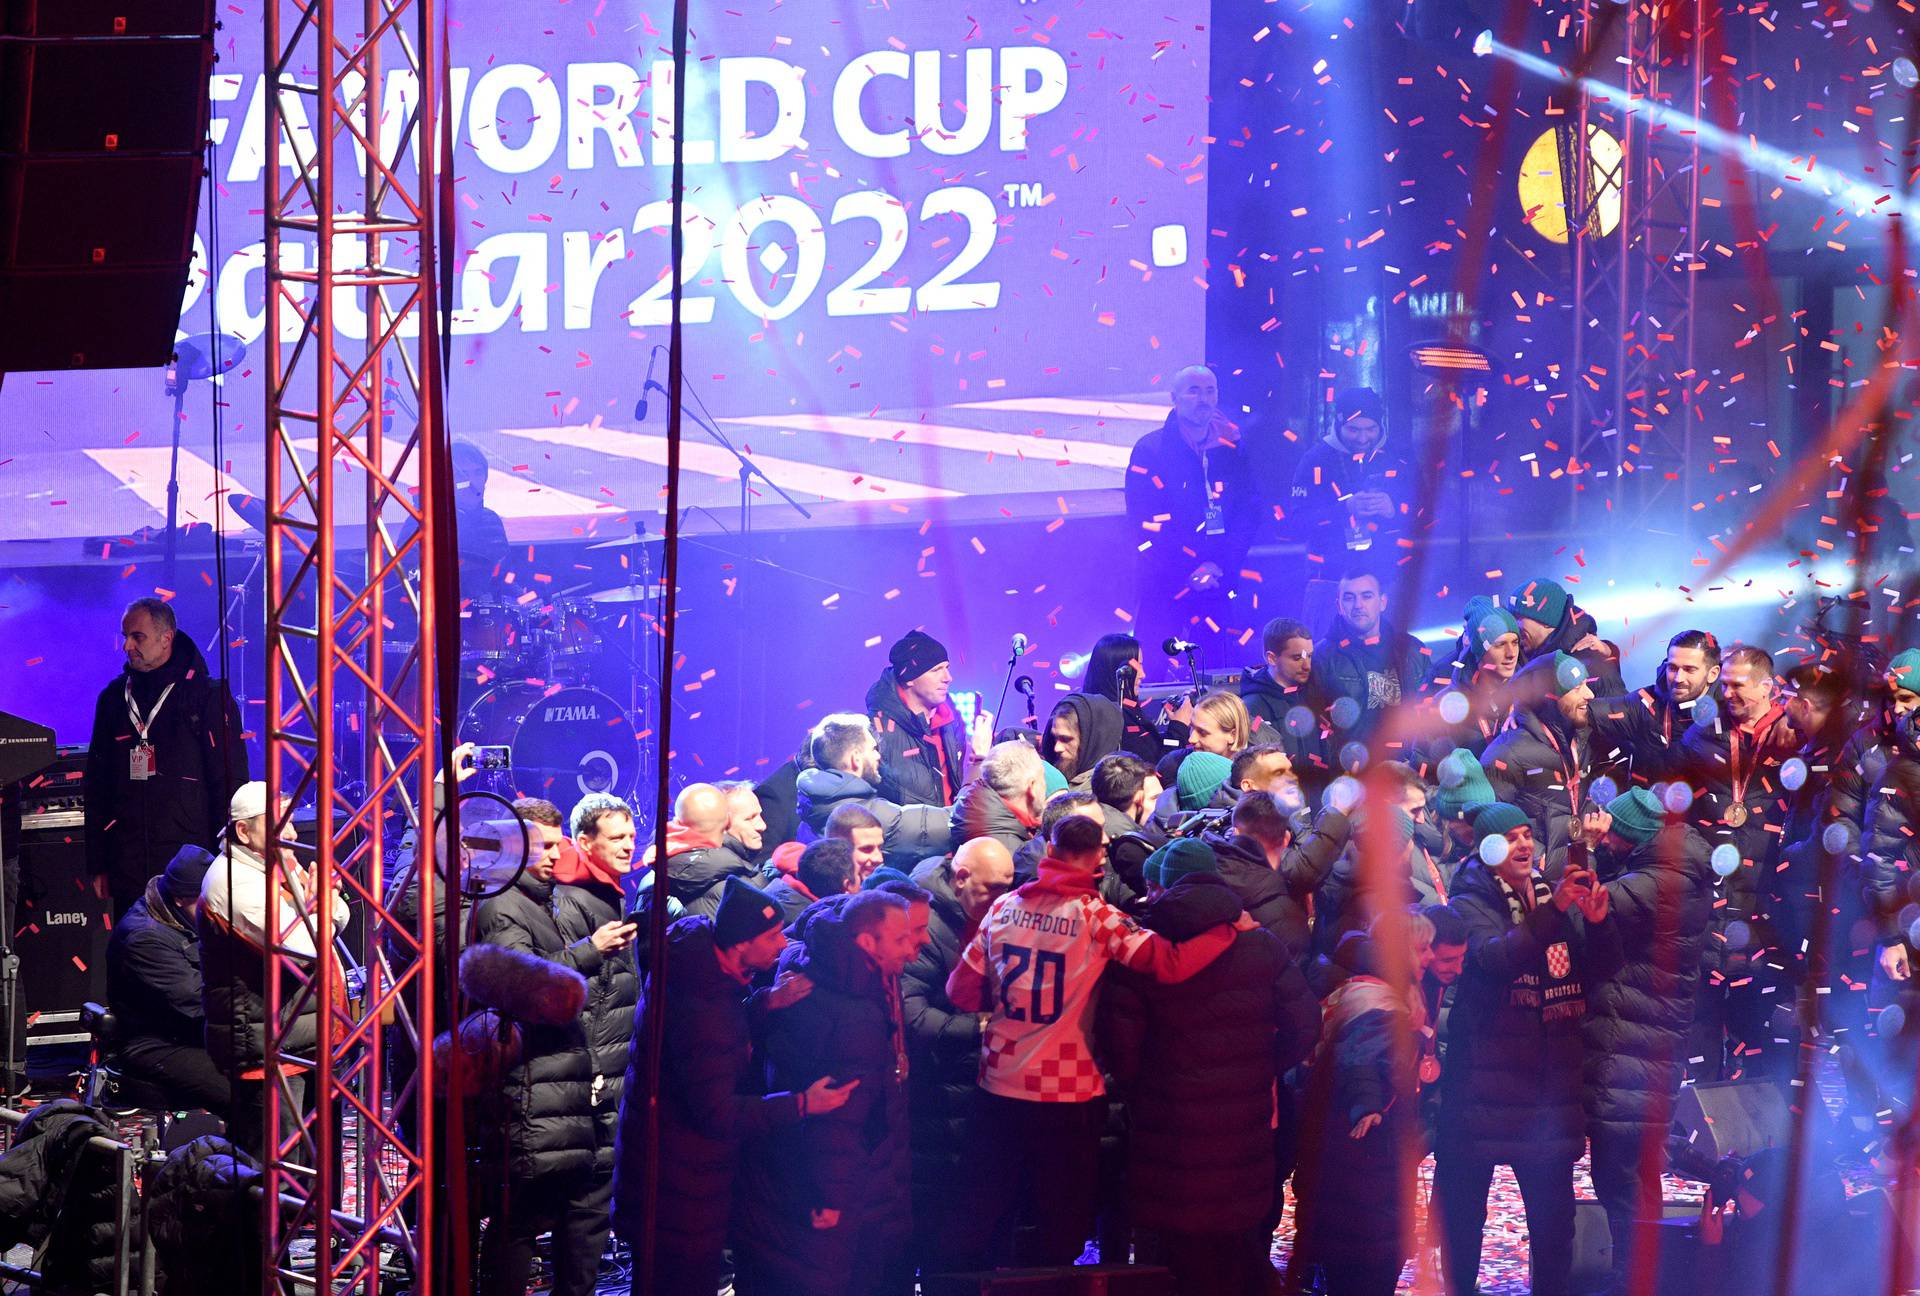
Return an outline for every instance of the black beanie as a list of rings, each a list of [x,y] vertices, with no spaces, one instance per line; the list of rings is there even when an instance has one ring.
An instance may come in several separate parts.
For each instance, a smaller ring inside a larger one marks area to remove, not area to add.
[[[188,844],[182,846],[172,858],[163,873],[163,888],[169,899],[179,904],[187,904],[200,896],[204,877],[216,859],[211,853],[198,845]]]
[[[893,645],[889,653],[889,660],[898,683],[905,685],[950,659],[946,647],[922,631],[914,630],[909,632]]]
[[[779,906],[761,890],[735,877],[729,877],[724,881],[722,899],[713,917],[715,945],[722,949],[746,943],[783,924]]]
[[[1380,396],[1370,388],[1354,387],[1339,392],[1335,399],[1335,427],[1341,426],[1355,417],[1365,417],[1382,424],[1385,419],[1385,406]]]

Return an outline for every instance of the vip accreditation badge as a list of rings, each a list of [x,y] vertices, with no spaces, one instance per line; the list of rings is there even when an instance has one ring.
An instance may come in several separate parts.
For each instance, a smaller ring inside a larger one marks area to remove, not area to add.
[[[136,781],[149,780],[157,775],[157,765],[155,749],[150,743],[139,743],[130,750],[130,778]]]

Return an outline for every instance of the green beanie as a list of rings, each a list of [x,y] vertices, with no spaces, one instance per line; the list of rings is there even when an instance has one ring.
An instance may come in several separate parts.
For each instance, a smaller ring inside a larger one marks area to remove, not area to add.
[[[1439,787],[1433,798],[1434,805],[1443,819],[1465,819],[1469,807],[1490,804],[1496,801],[1496,795],[1478,758],[1469,749],[1459,748],[1450,753],[1440,761],[1437,770]]]
[[[1605,807],[1612,820],[1611,830],[1637,845],[1642,845],[1652,840],[1662,828],[1665,818],[1664,810],[1659,800],[1645,787],[1636,787],[1610,800]]]
[[[1218,864],[1214,851],[1202,841],[1192,838],[1178,838],[1154,853],[1160,858],[1157,874],[1148,874],[1162,889],[1169,889],[1188,876],[1217,873]]]
[[[1468,601],[1463,613],[1463,635],[1471,665],[1475,664],[1493,642],[1509,633],[1519,634],[1518,620],[1508,610],[1495,606],[1491,599],[1485,596],[1476,596]]]
[[[1051,763],[1043,760],[1042,764],[1046,795],[1050,797],[1059,792],[1068,790],[1070,785],[1066,776]]]
[[[1509,804],[1496,802],[1474,808],[1473,828],[1476,838],[1484,839],[1489,836],[1502,836],[1517,828],[1530,826],[1531,822],[1521,810]]]
[[[1912,691],[1920,692],[1920,649],[1908,649],[1894,656],[1890,662],[1887,674],[1895,686]]]
[[[1525,583],[1514,591],[1510,600],[1513,614],[1537,621],[1550,627],[1557,627],[1565,615],[1571,600],[1563,586],[1553,580],[1537,579]]]
[[[1181,763],[1176,778],[1178,804],[1182,810],[1193,811],[1206,808],[1231,774],[1232,764],[1226,757],[1214,753],[1196,751],[1189,754]]]

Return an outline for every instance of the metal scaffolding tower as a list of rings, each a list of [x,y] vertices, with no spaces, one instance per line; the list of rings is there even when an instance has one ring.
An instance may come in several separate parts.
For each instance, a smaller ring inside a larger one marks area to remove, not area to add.
[[[268,656],[266,783],[288,798],[273,812],[274,827],[289,837],[295,807],[313,810],[316,848],[310,868],[283,854],[269,864],[270,885],[346,896],[354,917],[343,933],[325,903],[315,907],[310,959],[276,934],[267,958],[267,1291],[377,1294],[381,1267],[403,1266],[424,1283],[440,1220],[434,1205],[441,1155],[428,1119],[401,1126],[389,1097],[388,1023],[419,1058],[435,1038],[436,981],[448,975],[435,944],[436,870],[420,868],[418,904],[403,922],[382,865],[432,802],[436,751],[436,514],[452,507],[439,493],[441,367],[436,212],[443,41],[436,0],[270,0],[267,5],[266,254]],[[421,1112],[433,1110],[435,1076],[423,1063],[414,1077],[397,1077]],[[286,1027],[296,1008],[318,1009],[318,1040],[307,1044]],[[295,926],[295,902],[284,899],[274,933]],[[310,1260],[291,1245],[302,1236],[315,1244]]]

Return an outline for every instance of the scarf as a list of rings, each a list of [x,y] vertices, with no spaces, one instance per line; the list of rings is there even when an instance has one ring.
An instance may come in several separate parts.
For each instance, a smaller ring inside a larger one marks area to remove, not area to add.
[[[1544,1026],[1553,1031],[1576,1025],[1585,1012],[1585,990],[1575,968],[1571,941],[1562,938],[1548,945],[1541,965],[1520,974],[1509,986],[1509,1006],[1538,1013]],[[1494,875],[1507,902],[1510,919],[1516,927],[1524,921],[1529,911],[1520,894],[1497,871]],[[1550,904],[1552,892],[1544,877],[1537,871],[1530,876],[1534,908]]]

